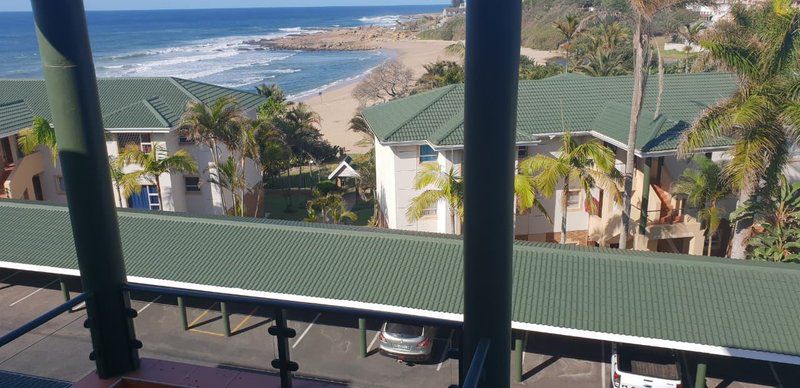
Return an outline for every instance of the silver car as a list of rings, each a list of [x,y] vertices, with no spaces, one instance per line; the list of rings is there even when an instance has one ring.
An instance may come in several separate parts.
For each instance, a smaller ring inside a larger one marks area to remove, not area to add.
[[[379,349],[381,354],[404,361],[424,361],[430,358],[433,340],[433,329],[428,327],[386,322],[383,325],[379,334]]]

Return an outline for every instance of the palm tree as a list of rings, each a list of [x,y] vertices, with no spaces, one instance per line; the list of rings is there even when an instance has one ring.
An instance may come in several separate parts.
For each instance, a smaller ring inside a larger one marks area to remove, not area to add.
[[[568,194],[572,182],[577,182],[586,197],[585,207],[592,213],[597,212],[596,205],[592,199],[591,190],[598,187],[610,192],[612,198],[619,198],[617,183],[619,179],[619,174],[615,168],[615,156],[613,151],[594,138],[583,143],[578,143],[569,132],[565,132],[562,139],[562,145],[559,151],[559,155],[555,157],[545,154],[537,154],[522,161],[519,165],[520,172],[533,177],[534,183],[545,196],[552,197],[560,183],[562,192],[560,205],[561,211],[561,233],[560,240],[562,244],[566,243],[567,229]]]
[[[156,186],[159,202],[163,206],[160,176],[166,173],[197,173],[197,163],[186,150],[179,150],[171,155],[167,155],[166,149],[161,145],[157,145],[151,148],[150,152],[143,152],[136,144],[130,144],[122,150],[119,156],[120,163],[129,164],[137,164],[140,168],[141,176]]]
[[[283,91],[278,85],[273,83],[268,85],[267,84],[263,84],[256,86],[256,90],[258,94],[266,97],[271,98],[277,101],[282,102],[286,101],[285,93]]]
[[[619,242],[619,249],[626,249],[630,225],[631,203],[635,157],[634,153],[637,131],[643,102],[647,79],[647,70],[649,66],[651,51],[649,28],[652,20],[658,12],[685,2],[685,0],[631,0],[631,7],[633,11],[634,32],[632,40],[634,51],[633,87],[626,161],[624,172],[622,226],[622,231]],[[647,50],[647,59],[645,56]]]
[[[577,70],[585,74],[595,77],[613,76],[627,74],[628,72],[625,66],[625,59],[621,53],[602,47],[596,47],[584,56],[584,62],[577,66]]]
[[[411,221],[417,221],[423,216],[426,210],[436,206],[441,200],[448,204],[450,212],[450,220],[453,233],[456,233],[456,215],[463,223],[464,201],[464,188],[463,179],[455,167],[451,166],[447,171],[443,171],[439,164],[434,162],[420,164],[420,169],[415,176],[414,185],[415,189],[424,191],[412,199],[406,213],[407,218]],[[536,187],[530,176],[516,175],[515,180],[515,195],[517,199],[517,212],[522,213],[534,207],[545,215],[549,222],[549,216],[537,197]]]
[[[451,226],[454,234],[456,231],[456,216],[463,221],[463,210],[464,188],[463,179],[453,165],[447,171],[443,171],[437,162],[428,162],[420,165],[420,170],[416,173],[413,186],[416,190],[425,190],[412,199],[410,205],[405,213],[409,221],[418,221],[424,214],[425,210],[435,206],[442,200],[449,206]]]
[[[778,185],[778,179],[787,163],[791,147],[797,144],[800,132],[800,78],[795,74],[798,42],[796,32],[800,24],[800,11],[793,7],[790,0],[775,0],[770,4],[748,10],[738,7],[733,8],[734,19],[728,24],[722,24],[716,32],[707,34],[701,43],[711,57],[725,68],[736,73],[740,80],[740,87],[731,97],[706,110],[690,129],[683,134],[678,149],[679,155],[685,156],[712,142],[726,138],[733,143],[729,152],[731,159],[723,171],[726,178],[738,192],[738,207],[742,207],[758,188],[771,194]],[[736,221],[731,246],[731,257],[741,259],[746,256],[746,242],[753,221],[746,219]]]
[[[698,216],[706,226],[707,242],[707,255],[710,256],[712,240],[720,225],[724,209],[720,208],[718,203],[732,192],[731,188],[726,181],[722,172],[723,168],[718,165],[704,155],[696,155],[693,159],[694,168],[687,168],[673,185],[672,190],[673,194],[685,196],[689,205],[695,208],[699,208]]]
[[[213,164],[217,166],[220,162],[220,152],[219,145],[222,139],[229,137],[241,119],[242,113],[237,107],[236,99],[232,97],[221,97],[213,104],[209,106],[200,102],[189,102],[186,109],[179,122],[179,134],[194,142],[207,145],[211,151]],[[222,207],[226,209],[224,195],[222,201]]]
[[[128,173],[124,171],[125,164],[121,162],[120,158],[113,157],[109,156],[109,162],[110,172],[113,184],[119,199],[119,207],[124,207],[124,201],[134,193],[139,191],[140,189],[139,179],[142,175],[141,171],[136,171]]]
[[[27,155],[35,153],[39,146],[43,146],[50,150],[53,164],[55,166],[58,159],[58,149],[54,127],[44,117],[36,116],[33,120],[31,127],[23,129],[19,134],[18,144],[22,152]]]
[[[232,197],[234,202],[233,207],[234,215],[239,216],[243,216],[244,208],[243,201],[243,197],[237,196],[237,192],[245,190],[246,186],[246,182],[239,173],[236,159],[230,155],[225,161],[215,165],[214,171],[210,175],[209,181],[214,184],[231,192]]]
[[[572,57],[572,52],[573,44],[579,33],[579,28],[581,24],[581,20],[578,15],[573,14],[569,14],[565,16],[565,18],[553,22],[553,26],[562,34],[562,42],[560,46],[565,52],[566,56],[565,72],[569,72],[569,63]]]
[[[697,22],[683,25],[677,30],[679,35],[684,38],[685,42],[683,50],[685,54],[685,73],[689,73],[689,69],[690,55],[693,49],[693,45],[699,43],[700,37],[703,31],[707,29],[707,25],[702,20]]]
[[[340,194],[334,194],[330,193],[323,196],[319,192],[315,192],[314,198],[307,203],[308,216],[306,220],[310,222],[317,222],[339,224],[346,220],[353,222],[358,220],[357,214],[349,210]]]

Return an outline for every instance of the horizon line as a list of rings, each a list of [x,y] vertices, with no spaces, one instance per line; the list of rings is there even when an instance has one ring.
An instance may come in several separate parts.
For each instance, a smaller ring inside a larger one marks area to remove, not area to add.
[[[159,8],[137,9],[85,9],[86,12],[120,12],[143,11],[180,11],[203,10],[222,10],[245,9],[281,9],[304,8],[365,8],[388,7],[406,7],[429,6],[449,6],[449,3],[444,2],[440,4],[397,4],[375,5],[314,5],[282,6],[263,6],[255,7],[251,6],[235,7],[207,7],[185,8]],[[0,13],[32,13],[32,10],[12,10],[4,11],[0,10]]]

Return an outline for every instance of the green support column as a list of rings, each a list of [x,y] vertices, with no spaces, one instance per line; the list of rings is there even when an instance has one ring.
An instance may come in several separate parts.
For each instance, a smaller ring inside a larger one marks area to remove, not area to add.
[[[222,318],[223,323],[223,327],[224,333],[226,337],[231,337],[230,320],[229,313],[227,307],[227,303],[225,302],[220,302]]]
[[[179,296],[177,298],[177,302],[179,309],[179,313],[181,324],[183,330],[186,331],[188,330],[188,326],[186,309],[183,297]]]
[[[514,381],[518,383],[522,382],[523,370],[523,363],[522,365],[523,357],[523,342],[522,333],[518,333],[515,339],[514,350],[514,361],[515,359],[514,367]]]
[[[70,296],[68,288],[65,281],[63,279],[59,279],[60,287],[64,301],[67,302],[70,300]]]
[[[652,162],[652,158],[646,158],[644,162],[642,172],[643,176],[641,206],[641,213],[639,223],[639,234],[644,235],[646,234],[646,230],[648,218],[649,197],[650,191],[650,179]]]
[[[367,356],[367,345],[366,324],[366,320],[363,318],[359,318],[358,321],[359,332],[360,350],[360,357],[363,358]]]
[[[695,388],[706,388],[706,382],[707,364],[703,362],[699,363],[698,362],[696,374]]]
[[[104,132],[84,8],[82,0],[31,0],[51,116],[57,140],[74,240],[83,289],[90,295],[87,301],[87,326],[90,331],[93,349],[90,359],[95,360],[98,375],[102,378],[114,377],[137,369],[139,365],[138,348],[140,344],[135,338],[129,299],[123,289],[126,277],[108,162]]]
[[[478,387],[508,387],[511,383],[511,316],[512,264],[514,233],[514,177],[518,79],[521,31],[521,1],[469,0],[467,4],[466,23],[464,106],[464,150],[463,171],[464,193],[463,252],[463,332],[459,364],[459,380],[462,384],[481,340],[489,340],[489,345]]]

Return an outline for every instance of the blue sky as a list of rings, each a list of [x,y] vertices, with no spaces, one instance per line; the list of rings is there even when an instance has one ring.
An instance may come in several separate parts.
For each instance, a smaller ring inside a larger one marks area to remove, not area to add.
[[[83,0],[87,10],[119,10],[142,9],[171,9],[194,8],[233,8],[256,7],[287,7],[310,6],[362,6],[395,5],[436,4],[442,4],[449,3],[449,0],[171,0],[167,1],[161,0]],[[30,0],[0,0],[0,11],[30,11]]]

